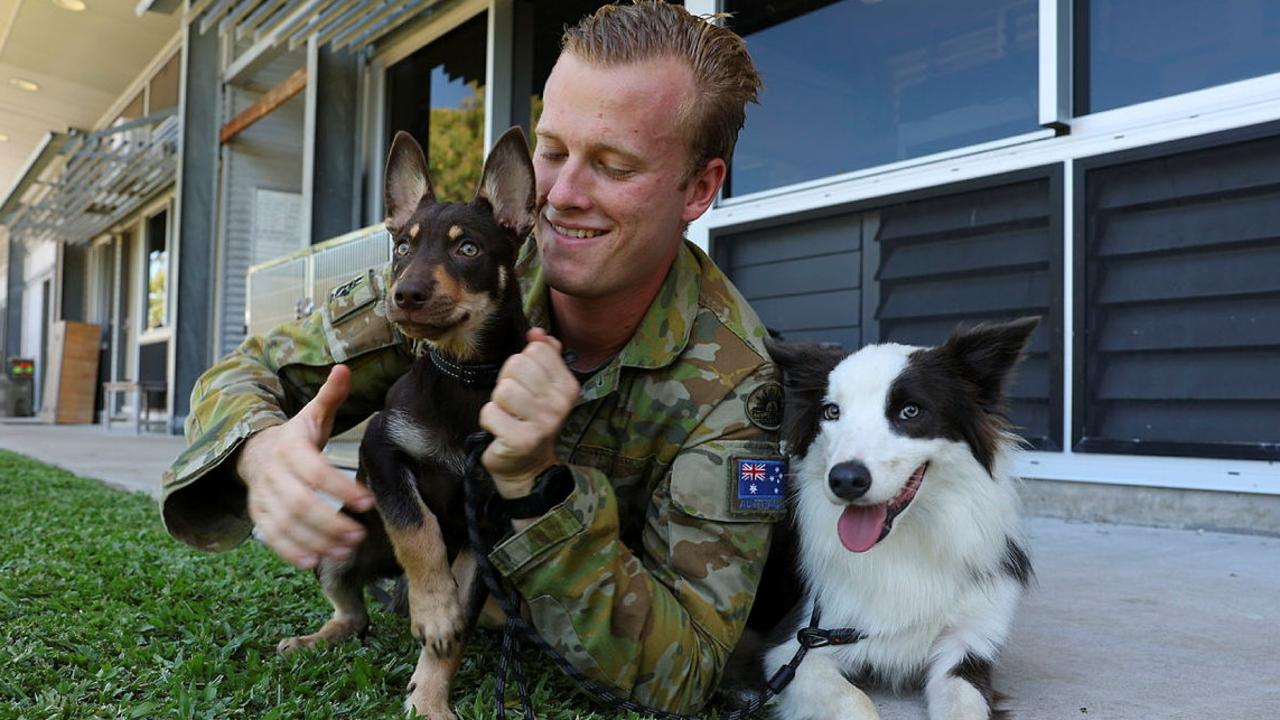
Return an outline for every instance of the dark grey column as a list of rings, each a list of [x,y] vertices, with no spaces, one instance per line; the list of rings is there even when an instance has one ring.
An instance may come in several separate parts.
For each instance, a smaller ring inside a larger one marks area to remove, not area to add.
[[[174,392],[174,421],[184,419],[189,410],[189,396],[197,378],[210,364],[212,356],[216,254],[215,224],[216,174],[218,153],[219,39],[216,32],[198,33],[194,27],[185,29],[184,89],[182,106],[183,134],[179,184],[177,245],[179,253]]]
[[[357,166],[358,71],[359,61],[355,54],[321,48],[318,57],[318,76],[315,80],[317,95],[315,128],[314,177],[312,200],[312,244],[317,243],[358,228],[358,211],[363,194],[362,171]]]
[[[9,244],[6,293],[7,295],[3,327],[4,333],[2,350],[5,357],[19,356],[21,342],[23,283],[23,269],[25,261],[26,247],[23,242],[10,238],[6,240]]]
[[[89,245],[77,245],[67,244],[63,249],[63,259],[61,293],[61,319],[81,322],[85,321],[85,286],[86,270]]]

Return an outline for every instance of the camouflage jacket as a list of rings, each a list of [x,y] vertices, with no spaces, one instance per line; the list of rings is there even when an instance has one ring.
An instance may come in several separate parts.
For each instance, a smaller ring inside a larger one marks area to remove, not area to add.
[[[762,344],[765,329],[732,285],[700,250],[686,242],[640,327],[618,355],[583,384],[581,397],[561,431],[557,451],[573,472],[577,486],[566,501],[495,547],[490,559],[526,600],[538,631],[579,669],[624,691],[640,702],[675,711],[697,711],[710,696],[747,619],[768,550],[772,522],[783,516],[782,461],[777,445],[781,390]],[[315,392],[333,363],[346,362],[353,371],[353,392],[339,421],[347,425],[380,408],[385,391],[411,361],[412,353],[384,318],[385,277],[373,273],[337,291],[313,316],[246,343],[203,375],[193,393],[187,433],[192,444],[165,476],[161,508],[167,528],[178,538],[201,547],[220,550],[240,542],[249,531],[243,488],[223,462],[246,437],[296,411]],[[536,252],[528,242],[517,267],[532,324],[549,327],[547,293]]]

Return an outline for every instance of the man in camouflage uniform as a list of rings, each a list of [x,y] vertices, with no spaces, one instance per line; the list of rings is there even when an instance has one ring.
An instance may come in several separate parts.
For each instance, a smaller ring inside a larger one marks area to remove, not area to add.
[[[523,247],[517,269],[528,316],[535,329],[525,350],[508,361],[479,420],[496,437],[483,459],[501,496],[522,497],[548,468],[564,462],[575,481],[567,499],[538,518],[513,521],[513,533],[491,552],[493,563],[525,600],[537,630],[578,668],[646,704],[688,713],[708,700],[750,611],[769,545],[772,524],[783,515],[783,467],[776,443],[781,391],[763,345],[764,328],[738,292],[699,249],[681,238],[683,227],[707,209],[721,185],[747,102],[760,84],[739,37],[665,3],[643,3],[606,7],[566,33],[565,48],[547,84],[535,159],[539,204],[536,240]],[[323,462],[319,450],[332,430],[348,427],[381,407],[385,391],[413,360],[408,341],[385,319],[388,276],[372,272],[340,288],[312,316],[247,342],[204,374],[194,389],[186,430],[192,444],[165,476],[161,511],[171,534],[198,547],[222,551],[242,541],[255,523],[272,548],[297,567],[314,567],[320,554],[344,558],[360,539],[359,527],[319,503],[313,489],[324,490],[358,511],[372,506],[371,494]],[[571,369],[561,361],[561,341],[578,356]]]

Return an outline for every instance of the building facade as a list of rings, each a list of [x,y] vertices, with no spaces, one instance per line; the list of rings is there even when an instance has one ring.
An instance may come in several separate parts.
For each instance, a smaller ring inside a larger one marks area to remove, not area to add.
[[[1025,477],[1099,488],[1122,486],[1238,494],[1242,498],[1280,495],[1280,180],[1280,4],[1264,0],[964,0],[797,0],[763,3],[729,0],[687,0],[695,13],[721,12],[745,38],[766,82],[760,105],[751,106],[722,198],[689,232],[727,271],[768,324],[790,338],[837,342],[850,350],[870,342],[938,343],[955,325],[1038,314],[1043,319],[1012,393],[1012,416],[1031,446],[1019,469]],[[140,347],[163,344],[169,427],[179,428],[195,377],[250,330],[311,306],[340,278],[387,256],[380,236],[382,164],[394,130],[408,130],[423,144],[441,195],[460,198],[471,192],[485,148],[510,124],[533,129],[562,28],[600,3],[524,0],[378,1],[194,0],[180,7],[180,99],[174,117],[180,140],[173,189],[136,212],[136,240],[123,228],[79,251],[60,250],[53,278],[15,278],[10,229],[7,341],[15,334],[13,297],[128,256],[134,273],[149,273],[158,247],[169,273],[160,325],[143,324],[141,297],[127,300]],[[19,331],[31,335],[46,321],[23,312]],[[151,366],[138,349],[136,371]]]

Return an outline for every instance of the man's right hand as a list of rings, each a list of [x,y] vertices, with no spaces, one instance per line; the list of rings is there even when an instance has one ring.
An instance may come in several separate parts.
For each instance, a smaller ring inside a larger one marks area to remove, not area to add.
[[[361,525],[323,501],[316,491],[321,491],[340,500],[347,507],[360,513],[373,507],[374,499],[370,491],[330,464],[321,452],[330,435],[338,408],[350,391],[350,371],[345,365],[336,365],[317,394],[300,412],[284,424],[261,431],[247,440],[240,452],[234,469],[247,486],[249,515],[259,530],[265,543],[290,564],[303,569],[314,568],[322,555],[341,559],[348,556],[366,534]]]

